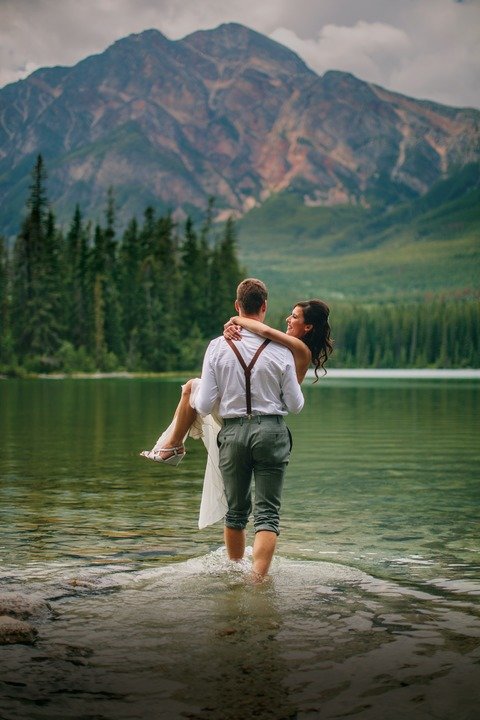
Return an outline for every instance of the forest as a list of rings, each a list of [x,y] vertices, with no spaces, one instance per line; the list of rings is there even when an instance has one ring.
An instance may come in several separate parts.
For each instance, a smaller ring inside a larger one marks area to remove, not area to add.
[[[103,226],[85,221],[78,205],[65,236],[58,228],[46,195],[46,171],[40,155],[33,170],[26,215],[11,253],[3,239],[0,248],[0,368],[4,374],[51,372],[136,371],[158,372],[198,367],[208,339],[219,334],[226,319],[233,314],[232,299],[244,273],[237,260],[234,222],[228,220],[219,237],[212,239],[212,206],[207,207],[205,220],[199,231],[188,218],[181,233],[170,215],[157,216],[152,208],[146,208],[142,223],[133,218],[120,239],[115,233],[115,206],[113,192],[109,192]]]
[[[208,206],[200,228],[188,217],[181,227],[169,214],[157,215],[153,207],[146,207],[141,223],[133,217],[119,238],[116,231],[114,190],[107,195],[104,223],[94,225],[77,206],[66,232],[59,228],[47,197],[47,173],[42,156],[38,156],[32,172],[32,180],[20,231],[12,248],[0,236],[0,373],[11,377],[42,373],[103,372],[158,372],[198,370],[208,340],[221,333],[225,321],[233,312],[232,302],[238,282],[247,275],[255,275],[254,268],[243,268],[239,262],[235,225],[232,218],[219,228],[213,224],[213,199]],[[343,301],[331,303],[331,325],[336,347],[328,367],[478,367],[480,358],[480,307],[477,299],[469,297],[445,298],[434,296],[420,303],[359,305]],[[274,325],[284,329],[283,315]]]

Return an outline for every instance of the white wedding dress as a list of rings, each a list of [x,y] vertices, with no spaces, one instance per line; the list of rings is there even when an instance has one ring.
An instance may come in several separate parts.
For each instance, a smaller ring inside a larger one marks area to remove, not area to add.
[[[189,436],[195,439],[202,439],[207,451],[207,460],[198,523],[198,527],[202,529],[223,519],[227,510],[227,503],[225,495],[223,481],[219,468],[219,455],[217,441],[218,434],[222,426],[222,421],[214,409],[213,413],[204,417],[198,416],[184,439]],[[175,418],[158,439],[151,451],[144,451],[141,455],[154,460],[154,454],[163,447],[165,442],[171,433],[175,422]],[[193,382],[190,398],[190,404],[194,408],[194,401],[200,385],[200,379],[196,378]]]

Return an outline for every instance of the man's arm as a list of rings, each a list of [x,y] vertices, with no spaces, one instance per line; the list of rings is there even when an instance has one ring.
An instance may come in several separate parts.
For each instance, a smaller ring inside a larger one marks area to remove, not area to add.
[[[295,369],[293,363],[289,358],[282,380],[282,398],[288,412],[296,414],[302,410],[304,403],[304,397],[302,393],[300,385],[297,380]]]
[[[195,408],[200,415],[204,416],[209,414],[212,410],[219,396],[219,392],[215,375],[213,368],[211,355],[212,353],[212,343],[210,343],[205,354],[203,363],[200,387],[195,400]]]

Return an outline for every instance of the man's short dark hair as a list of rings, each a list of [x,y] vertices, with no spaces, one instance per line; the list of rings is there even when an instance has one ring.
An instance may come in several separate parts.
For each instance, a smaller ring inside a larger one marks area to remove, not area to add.
[[[259,313],[268,296],[268,291],[266,285],[260,280],[253,278],[247,278],[240,283],[237,288],[237,300],[245,314],[251,315],[255,315]]]

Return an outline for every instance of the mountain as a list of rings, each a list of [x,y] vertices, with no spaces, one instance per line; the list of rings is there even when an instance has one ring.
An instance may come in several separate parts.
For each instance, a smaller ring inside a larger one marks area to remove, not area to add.
[[[336,304],[343,300],[365,303],[381,301],[425,301],[434,295],[457,299],[478,297],[480,256],[480,164],[474,163],[466,166],[446,179],[438,181],[425,195],[382,211],[356,206],[307,207],[298,193],[289,191],[273,196],[238,221],[242,262],[268,283],[272,307],[286,308],[300,298],[321,297]]]
[[[121,224],[151,204],[160,210],[171,209],[179,216],[203,212],[210,196],[215,196],[219,219],[233,211],[240,216],[278,195],[293,193],[305,210],[348,206],[347,210],[361,215],[363,209],[391,207],[426,195],[436,183],[480,159],[480,112],[473,109],[456,109],[399,95],[343,72],[331,71],[320,77],[307,67],[296,54],[264,36],[238,24],[226,24],[173,42],[154,29],[119,40],[102,53],[85,59],[73,67],[42,68],[25,79],[0,89],[0,230],[10,236],[16,234],[30,183],[30,172],[38,153],[43,153],[48,173],[48,194],[59,220],[68,223],[77,202],[87,218],[101,219],[109,186],[114,186]]]

